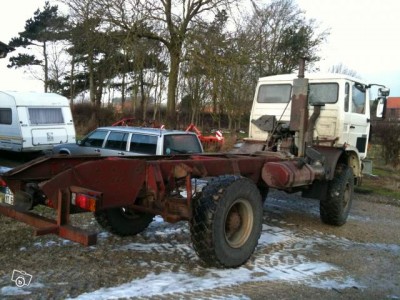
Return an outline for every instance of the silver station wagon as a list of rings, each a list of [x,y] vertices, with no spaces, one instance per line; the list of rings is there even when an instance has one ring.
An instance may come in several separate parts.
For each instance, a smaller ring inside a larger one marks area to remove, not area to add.
[[[195,133],[175,130],[167,130],[156,128],[122,127],[117,126],[110,127],[100,127],[90,133],[81,140],[76,143],[71,143],[55,145],[52,150],[53,154],[86,155],[95,154],[103,156],[121,156],[144,155],[163,155],[203,153],[202,145]]]

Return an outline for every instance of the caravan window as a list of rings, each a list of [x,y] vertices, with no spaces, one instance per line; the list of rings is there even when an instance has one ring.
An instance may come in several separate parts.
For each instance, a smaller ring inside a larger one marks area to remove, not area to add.
[[[30,124],[44,125],[45,124],[64,124],[64,121],[61,108],[28,108],[30,121]]]
[[[12,124],[12,113],[10,108],[0,108],[0,124],[4,124],[8,125]]]

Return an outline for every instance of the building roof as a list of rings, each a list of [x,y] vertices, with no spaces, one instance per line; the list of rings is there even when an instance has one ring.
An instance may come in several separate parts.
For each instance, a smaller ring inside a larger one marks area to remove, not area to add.
[[[387,109],[400,109],[400,97],[388,97],[387,99],[387,103],[386,105]]]

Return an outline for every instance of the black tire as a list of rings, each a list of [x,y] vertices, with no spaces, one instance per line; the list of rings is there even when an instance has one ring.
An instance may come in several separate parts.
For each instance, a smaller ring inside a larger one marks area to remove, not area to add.
[[[354,191],[354,178],[352,170],[349,166],[345,165],[338,165],[335,171],[335,176],[332,181],[328,185],[328,190],[325,199],[321,199],[320,204],[320,217],[323,222],[330,225],[340,226],[346,223],[347,218],[351,207]]]
[[[106,230],[114,234],[121,236],[130,236],[135,235],[145,230],[153,220],[154,215],[145,213],[135,212],[127,208],[121,207],[116,208],[112,208],[96,212],[95,213],[95,218],[99,225]]]
[[[195,250],[198,255],[208,266],[215,267],[236,267],[245,263],[253,253],[261,233],[263,212],[261,195],[255,184],[249,179],[236,176],[220,176],[211,180],[203,189],[202,193],[199,198],[195,199],[193,203],[193,216],[190,222],[191,239]]]

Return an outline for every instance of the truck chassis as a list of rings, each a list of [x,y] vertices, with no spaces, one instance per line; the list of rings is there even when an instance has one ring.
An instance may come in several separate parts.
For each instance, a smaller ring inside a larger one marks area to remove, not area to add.
[[[292,136],[282,140],[280,152],[273,148],[268,141],[247,142],[242,149],[248,154],[204,154],[190,155],[125,157],[75,156],[59,156],[43,157],[9,171],[1,176],[15,195],[15,205],[0,204],[0,213],[35,226],[37,235],[52,233],[88,246],[96,243],[96,235],[71,226],[69,214],[92,211],[100,225],[107,230],[122,236],[135,235],[146,229],[155,215],[161,215],[167,222],[189,221],[193,247],[199,256],[207,265],[217,267],[235,267],[244,264],[254,251],[261,233],[263,214],[263,203],[270,187],[291,193],[301,191],[303,196],[320,199],[320,217],[324,223],[339,226],[346,222],[352,202],[354,185],[360,177],[360,160],[352,151],[346,151],[346,145],[335,147],[334,140],[323,146],[312,134],[323,104],[315,102],[313,114],[308,118],[308,81],[304,79],[304,60],[300,60],[299,76],[293,83],[291,129],[298,137],[298,149],[293,153]],[[26,211],[39,204],[51,207],[57,211],[57,219],[47,219]],[[269,118],[260,120],[261,124],[267,122]]]
[[[14,193],[15,205],[0,204],[0,213],[31,225],[36,228],[36,235],[53,234],[86,245],[96,244],[96,234],[87,232],[70,224],[70,214],[92,211],[100,225],[106,229],[121,236],[134,235],[146,229],[155,215],[161,215],[167,222],[189,221],[193,245],[200,258],[209,266],[224,267],[236,267],[246,262],[254,250],[261,232],[263,204],[269,187],[276,188],[290,192],[316,190],[321,196],[325,183],[333,182],[341,192],[333,197],[322,197],[330,201],[320,201],[328,204],[322,205],[321,217],[324,222],[339,226],[345,222],[351,202],[353,177],[350,171],[350,180],[339,177],[339,184],[329,178],[331,174],[329,165],[321,166],[320,162],[305,163],[303,159],[290,157],[278,152],[265,152],[253,154],[214,154],[138,157],[121,158],[115,157],[83,156],[58,156],[42,157],[15,168],[1,176]],[[40,204],[57,210],[56,220],[45,218],[26,210]],[[328,147],[325,151],[333,151]],[[343,202],[348,206],[343,208]],[[203,185],[202,189],[197,185]]]

